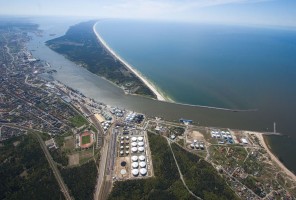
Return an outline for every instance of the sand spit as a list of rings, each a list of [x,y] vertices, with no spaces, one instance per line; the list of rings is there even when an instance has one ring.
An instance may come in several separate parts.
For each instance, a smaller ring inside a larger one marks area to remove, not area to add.
[[[156,95],[158,100],[162,101],[166,101],[167,99],[157,90],[155,86],[144,77],[141,73],[136,70],[123,59],[112,50],[99,34],[95,29],[95,27],[98,22],[94,24],[93,29],[93,30],[96,35],[98,39],[103,45],[113,56],[124,64],[128,70],[132,71],[148,88],[152,90],[155,95]]]

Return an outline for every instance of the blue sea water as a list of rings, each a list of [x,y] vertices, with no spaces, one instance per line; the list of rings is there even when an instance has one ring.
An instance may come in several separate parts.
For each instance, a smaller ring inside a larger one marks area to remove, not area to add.
[[[271,124],[265,131],[272,132],[273,122],[276,122],[277,131],[286,135],[281,137],[277,136],[267,138],[274,153],[296,174],[296,149],[295,145],[296,139],[295,117],[296,109],[296,30],[266,27],[251,27],[222,25],[183,23],[139,21],[106,20],[98,22],[96,29],[111,48],[124,59],[148,78],[171,98],[177,102],[235,109],[255,109],[259,110],[248,120],[241,122],[246,125],[259,124],[267,121]],[[227,120],[221,118],[220,121]]]
[[[296,100],[296,31],[279,29],[220,25],[215,25],[184,23],[138,21],[106,20],[98,22],[96,29],[112,49],[148,78],[170,97],[177,102],[210,106],[239,109],[260,108],[283,104]]]
[[[42,23],[41,28],[55,28],[46,31],[43,37],[35,37],[29,46],[34,56],[48,61],[57,72],[55,78],[97,100],[116,106],[120,106],[152,116],[160,116],[170,120],[176,120],[182,117],[193,119],[196,124],[211,126],[218,126],[251,130],[270,131],[274,121],[277,125],[277,131],[287,135],[282,137],[275,136],[268,139],[274,153],[282,159],[287,167],[296,173],[296,151],[295,114],[296,109],[295,50],[296,40],[295,31],[265,28],[197,24],[163,23],[131,21],[100,21],[96,28],[101,35],[114,50],[157,85],[171,97],[180,102],[232,108],[257,108],[258,112],[221,112],[217,110],[175,105],[167,103],[158,102],[136,96],[123,95],[122,91],[108,82],[71,63],[62,56],[50,50],[44,45],[44,41],[52,39],[51,33],[57,33],[56,37],[63,35],[69,26],[78,22],[67,22],[63,27],[61,23],[65,23],[58,19],[58,23]]]

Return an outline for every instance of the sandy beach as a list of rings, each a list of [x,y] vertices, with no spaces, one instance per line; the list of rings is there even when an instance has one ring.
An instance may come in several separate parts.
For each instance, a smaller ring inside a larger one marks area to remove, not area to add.
[[[296,181],[296,177],[294,173],[293,173],[288,169],[286,167],[270,150],[265,141],[263,137],[263,134],[262,133],[254,132],[250,132],[256,135],[259,140],[261,144],[265,149],[271,158],[283,171],[295,181]]]
[[[96,35],[98,39],[111,54],[119,60],[131,71],[138,77],[142,80],[144,84],[152,90],[157,97],[158,100],[162,101],[166,101],[167,99],[157,90],[155,86],[151,83],[140,73],[136,70],[123,59],[112,50],[97,32],[95,29],[95,27],[98,22],[93,26],[93,30]],[[257,136],[263,148],[265,148],[271,159],[289,176],[295,181],[296,181],[296,177],[294,173],[293,173],[288,169],[285,166],[270,150],[265,141],[263,137],[263,134],[258,132],[253,132],[247,131],[250,133],[252,133]],[[251,109],[249,110],[241,110],[244,111],[256,111],[256,109]],[[227,110],[229,109],[224,109]]]
[[[112,50],[103,39],[97,32],[95,29],[95,27],[98,22],[94,24],[93,29],[93,30],[96,35],[98,39],[104,46],[113,56],[119,60],[125,65],[127,69],[134,73],[148,88],[150,88],[157,97],[158,100],[162,101],[166,101],[167,99],[157,90],[155,86],[144,77],[141,73],[136,70],[123,59]]]

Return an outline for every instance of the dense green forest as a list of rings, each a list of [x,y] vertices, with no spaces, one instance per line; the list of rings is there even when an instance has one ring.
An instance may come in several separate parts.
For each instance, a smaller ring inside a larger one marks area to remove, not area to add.
[[[78,167],[69,168],[63,169],[60,170],[63,178],[71,193],[75,198],[75,200],[88,200],[93,199],[93,197],[97,176],[97,169],[95,164],[93,160],[89,162]]]
[[[66,167],[68,164],[68,158],[67,153],[60,148],[58,149],[57,149],[53,151],[50,152],[51,155],[54,161],[59,164]]]
[[[58,185],[40,146],[36,138],[32,135],[27,136],[23,136],[6,141],[1,143],[0,148],[0,199],[48,199],[49,197],[52,199],[65,199]]]
[[[221,177],[213,166],[204,160],[199,158],[195,155],[181,148],[177,144],[173,143],[172,147],[179,166],[185,180],[186,184],[191,191],[196,195],[204,199],[208,199],[215,200],[213,199],[222,200],[235,199],[239,199],[234,193],[231,189],[226,183],[224,179]]]
[[[109,196],[109,200],[128,199],[132,200],[145,199],[149,199],[153,200],[155,199],[162,200],[171,199],[169,200],[180,199],[188,200],[196,198],[191,196],[181,182],[175,162],[167,142],[165,138],[155,135],[151,133],[148,133],[149,139],[150,148],[152,152],[153,165],[154,169],[155,177],[146,179],[138,180],[120,181],[116,182],[110,195]]]
[[[69,29],[64,36],[53,39],[46,42],[49,47],[55,51],[65,56],[72,61],[77,63],[89,70],[91,72],[100,76],[102,76],[111,81],[119,86],[123,86],[131,92],[137,94],[153,98],[156,98],[155,94],[137,77],[133,73],[129,72],[121,62],[113,57],[102,45],[98,40],[93,30],[93,26],[97,21],[89,21],[80,23],[69,28]]]
[[[109,200],[140,199],[148,199],[155,200],[153,199],[165,200],[169,199],[171,200],[178,199],[185,200],[195,199],[186,189],[180,179],[178,171],[173,156],[166,139],[160,136],[148,133],[150,147],[152,152],[153,164],[155,175],[155,177],[146,179],[136,180],[120,181],[116,182],[112,191],[109,196]],[[206,200],[237,199],[234,193],[226,184],[222,177],[220,177],[214,168],[210,164],[194,155],[184,150],[175,144],[173,144],[173,148],[187,185],[196,195],[201,197]]]

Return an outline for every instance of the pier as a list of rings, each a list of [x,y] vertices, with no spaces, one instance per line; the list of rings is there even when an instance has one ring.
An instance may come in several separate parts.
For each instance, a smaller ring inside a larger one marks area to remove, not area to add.
[[[273,127],[274,131],[272,132],[265,132],[262,134],[267,135],[277,135],[282,136],[283,134],[276,132],[276,124],[274,121]]]

